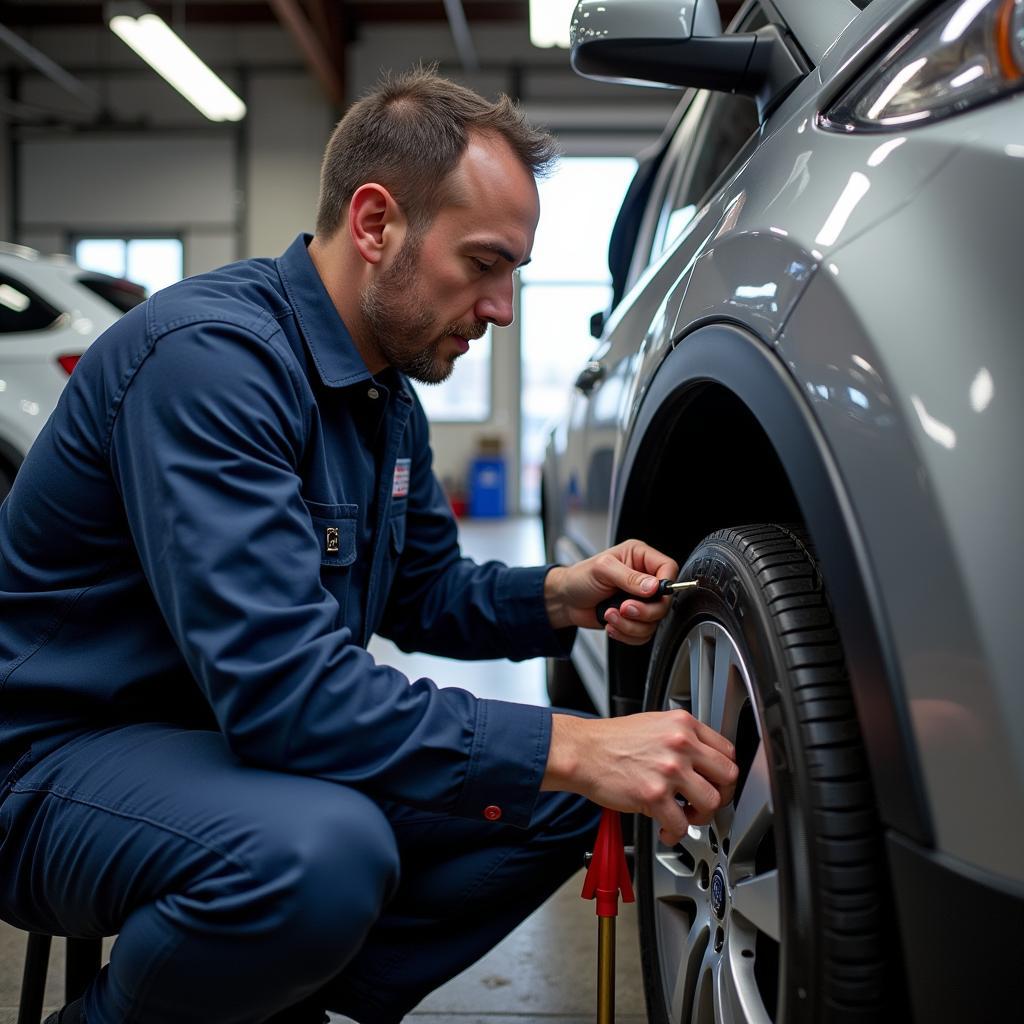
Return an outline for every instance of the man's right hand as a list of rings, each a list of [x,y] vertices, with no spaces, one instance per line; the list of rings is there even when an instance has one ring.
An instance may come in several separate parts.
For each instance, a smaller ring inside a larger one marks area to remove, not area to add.
[[[614,719],[591,719],[555,714],[552,718],[552,733],[547,767],[541,789],[577,792],[601,806],[625,812],[645,814],[660,823],[660,840],[670,846],[678,842],[691,824],[706,824],[721,805],[731,800],[738,775],[733,744],[684,710],[639,713]],[[681,805],[676,794],[687,800]]]

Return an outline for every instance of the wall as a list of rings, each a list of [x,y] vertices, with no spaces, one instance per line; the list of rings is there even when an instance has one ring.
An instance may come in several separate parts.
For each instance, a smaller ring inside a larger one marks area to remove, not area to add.
[[[183,236],[187,258],[186,274],[201,270],[206,260],[221,262],[235,257],[234,141],[227,135],[184,135],[127,138],[92,132],[86,136],[67,138],[41,137],[23,140],[18,148],[19,204],[18,218],[22,242],[46,251],[68,251],[70,235],[93,232],[149,232]]]
[[[322,153],[334,123],[334,115],[307,73],[293,72],[253,72],[247,92],[250,113],[246,120],[248,136],[246,151],[246,250],[248,255],[276,255],[282,253],[300,231],[313,232]]]

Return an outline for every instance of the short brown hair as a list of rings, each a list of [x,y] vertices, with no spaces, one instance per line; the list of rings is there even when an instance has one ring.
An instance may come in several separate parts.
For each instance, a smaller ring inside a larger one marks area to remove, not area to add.
[[[421,66],[403,74],[386,74],[375,89],[351,106],[334,130],[324,155],[315,233],[327,239],[340,227],[349,201],[360,186],[372,180],[388,188],[415,230],[423,230],[450,195],[443,185],[466,149],[471,131],[504,139],[524,166],[536,176],[542,175],[558,156],[555,140],[547,131],[529,125],[522,110],[504,94],[494,104],[473,91],[439,76],[434,66]]]

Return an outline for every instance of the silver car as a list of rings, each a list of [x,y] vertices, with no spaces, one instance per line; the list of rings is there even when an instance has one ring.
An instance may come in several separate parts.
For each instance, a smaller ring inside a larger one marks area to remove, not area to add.
[[[633,535],[671,554],[699,587],[676,598],[652,645],[637,650],[581,630],[571,662],[550,665],[553,703],[591,702],[604,714],[683,707],[735,741],[742,775],[734,800],[674,848],[663,846],[649,820],[636,821],[636,867],[645,989],[651,1022],[1024,1021],[1024,775],[1023,530],[1024,518],[1024,341],[1021,330],[1024,213],[1024,0],[749,0],[723,33],[714,0],[582,0],[574,14],[573,64],[586,77],[685,88],[660,144],[642,157],[610,242],[615,305],[594,324],[599,347],[578,376],[569,416],[551,435],[542,483],[548,557],[569,563]]]

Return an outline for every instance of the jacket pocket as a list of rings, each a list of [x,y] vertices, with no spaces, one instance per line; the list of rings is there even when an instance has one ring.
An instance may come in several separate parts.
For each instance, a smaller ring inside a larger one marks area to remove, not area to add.
[[[356,560],[356,543],[359,506],[354,504],[338,505],[324,504],[303,499],[310,517],[314,532],[320,545],[321,567],[345,568]]]

